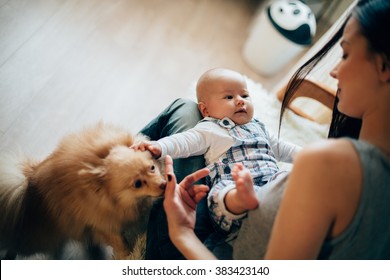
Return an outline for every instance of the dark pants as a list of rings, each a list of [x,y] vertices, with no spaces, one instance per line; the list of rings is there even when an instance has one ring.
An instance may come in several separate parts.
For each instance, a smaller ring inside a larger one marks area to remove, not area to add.
[[[202,117],[195,102],[183,99],[179,99],[174,102],[144,128],[139,132],[147,136],[152,140],[156,140],[180,132],[187,130],[195,126]],[[175,247],[169,238],[167,221],[165,212],[163,208],[163,199],[159,199],[153,206],[150,215],[147,233],[146,250],[146,259],[185,259]],[[213,230],[208,212],[207,199],[205,198],[198,204],[196,217],[195,232],[199,239],[203,241],[208,237]],[[178,183],[186,176],[204,167],[205,165],[203,156],[190,157],[190,158],[174,160],[174,168]]]

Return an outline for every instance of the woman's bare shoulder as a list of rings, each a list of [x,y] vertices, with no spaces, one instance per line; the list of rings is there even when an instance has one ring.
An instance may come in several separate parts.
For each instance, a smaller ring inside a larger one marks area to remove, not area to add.
[[[318,159],[322,162],[325,160],[333,161],[334,160],[357,160],[357,154],[351,142],[345,139],[326,139],[328,140],[323,140],[309,145],[302,150],[299,154],[299,158],[305,158],[305,160],[314,160]]]
[[[311,145],[298,154],[293,170],[292,174],[294,181],[294,187],[298,187],[301,193],[307,193],[312,201],[327,211],[334,222],[329,232],[329,236],[336,236],[345,230],[346,227],[350,222],[357,208],[362,189],[362,169],[358,155],[352,143],[345,139],[333,139]]]
[[[299,152],[294,161],[294,167],[292,171],[292,176],[299,178],[300,181],[306,180],[317,183],[324,186],[328,190],[330,186],[337,188],[350,182],[354,182],[361,177],[361,169],[358,155],[350,141],[343,139],[333,139],[331,140],[322,141],[311,145]]]
[[[297,154],[292,170],[288,178],[287,184],[274,227],[269,247],[268,258],[273,258],[277,255],[286,258],[292,257],[304,259],[317,257],[323,241],[326,237],[333,237],[342,233],[350,222],[357,208],[361,187],[361,179],[357,156],[352,143],[343,139],[328,140],[310,145]],[[286,232],[290,232],[286,238]]]

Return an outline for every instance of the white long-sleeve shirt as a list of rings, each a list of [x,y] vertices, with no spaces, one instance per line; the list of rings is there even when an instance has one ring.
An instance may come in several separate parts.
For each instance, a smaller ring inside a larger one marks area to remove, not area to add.
[[[204,154],[206,165],[215,162],[234,144],[235,140],[226,129],[211,121],[201,121],[195,127],[184,132],[169,136],[156,141],[160,145],[162,153],[161,157],[169,155],[173,158],[186,158],[192,156],[200,155]],[[278,141],[277,137],[268,133],[270,135],[269,142],[274,153],[277,161],[291,163],[295,154],[301,149],[301,147],[282,141]],[[207,120],[211,118],[204,118]]]

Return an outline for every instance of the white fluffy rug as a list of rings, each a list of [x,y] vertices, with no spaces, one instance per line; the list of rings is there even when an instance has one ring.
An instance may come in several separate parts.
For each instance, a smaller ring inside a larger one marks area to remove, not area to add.
[[[289,110],[285,110],[281,128],[281,139],[291,142],[298,145],[303,146],[327,137],[329,126],[328,124],[320,124],[299,116]],[[275,95],[268,92],[262,87],[262,85],[247,78],[248,88],[250,92],[254,103],[255,115],[258,119],[267,125],[269,130],[277,135],[278,131],[281,102],[277,99]]]

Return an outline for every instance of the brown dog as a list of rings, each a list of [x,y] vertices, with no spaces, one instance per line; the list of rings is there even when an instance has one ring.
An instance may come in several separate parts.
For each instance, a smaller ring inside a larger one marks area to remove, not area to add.
[[[100,123],[93,127],[65,137],[59,144],[55,151],[43,161],[36,163],[27,161],[10,172],[10,167],[0,166],[0,249],[20,255],[27,255],[39,252],[55,255],[68,240],[76,240],[89,245],[110,245],[113,249],[115,258],[120,259],[126,258],[133,248],[136,239],[145,228],[149,211],[154,197],[163,196],[165,184],[158,164],[148,152],[135,151],[129,148],[136,139],[129,134],[116,126]]]

